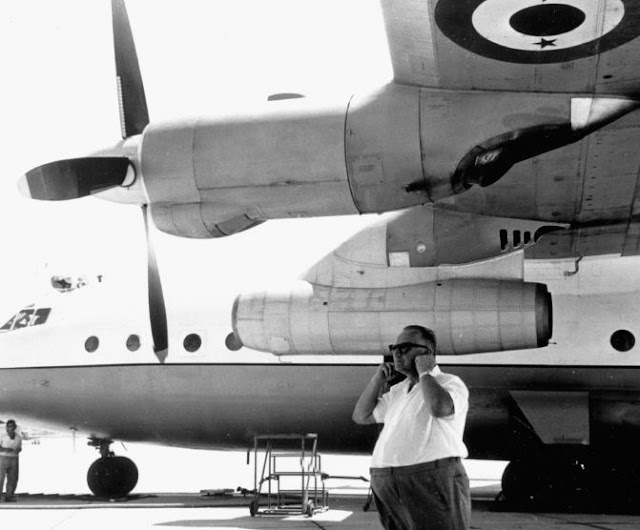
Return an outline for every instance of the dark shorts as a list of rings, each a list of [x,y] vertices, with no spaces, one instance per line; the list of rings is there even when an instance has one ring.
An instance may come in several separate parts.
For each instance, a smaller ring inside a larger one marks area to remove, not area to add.
[[[448,458],[426,463],[407,466],[371,469],[371,486],[381,522],[386,530],[465,530],[469,528],[471,511],[469,481],[465,470],[459,458]]]

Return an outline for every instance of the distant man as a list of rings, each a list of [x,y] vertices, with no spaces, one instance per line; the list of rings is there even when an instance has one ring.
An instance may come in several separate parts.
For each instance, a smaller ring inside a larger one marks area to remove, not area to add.
[[[15,502],[15,492],[17,485],[19,474],[19,454],[22,449],[22,440],[20,435],[16,433],[16,423],[12,418],[6,422],[6,433],[0,439],[0,495],[4,489],[5,477],[7,482],[6,490],[6,494],[4,498],[4,502]]]
[[[468,408],[468,389],[459,377],[441,372],[436,363],[436,337],[432,331],[421,326],[412,325],[404,328],[398,337],[397,344],[388,346],[395,362],[381,364],[358,400],[353,413],[353,419],[357,424],[385,423],[373,453],[371,467],[371,486],[382,525],[389,530],[432,530],[465,530],[469,528],[471,508],[468,478],[460,459],[469,455],[462,439]],[[384,384],[394,376],[394,369],[407,377],[380,397]]]

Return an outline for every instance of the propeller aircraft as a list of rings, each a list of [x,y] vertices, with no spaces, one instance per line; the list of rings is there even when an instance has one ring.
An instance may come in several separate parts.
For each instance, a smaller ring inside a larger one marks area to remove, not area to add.
[[[638,178],[640,166],[640,94],[633,59],[640,50],[635,2],[628,0],[561,0],[553,4],[531,0],[471,0],[381,0],[393,72],[393,81],[329,104],[287,92],[273,96],[261,108],[230,114],[152,121],[124,0],[112,0],[112,19],[122,139],[87,157],[56,160],[29,170],[19,182],[23,195],[43,201],[73,200],[88,196],[140,206],[145,225],[181,238],[211,239],[260,230],[267,220],[381,213],[374,223],[349,238],[288,285],[240,294],[233,305],[228,350],[250,349],[265,352],[258,362],[220,362],[214,346],[186,326],[172,339],[163,288],[151,236],[147,239],[149,330],[101,319],[79,340],[77,326],[65,336],[65,362],[43,362],[40,343],[59,341],[67,319],[53,305],[22,308],[4,326],[0,400],[8,412],[87,433],[102,455],[90,471],[89,485],[96,494],[123,495],[135,485],[135,465],[110,453],[109,444],[116,439],[196,446],[247,447],[256,433],[318,432],[325,451],[369,451],[376,431],[351,424],[351,409],[372,371],[403,324],[420,323],[436,330],[441,364],[464,379],[472,392],[466,439],[473,457],[511,460],[503,478],[504,494],[513,501],[589,498],[603,493],[597,484],[620,484],[605,493],[620,495],[637,485],[639,464],[634,448],[640,440],[638,335]],[[76,301],[85,290],[56,294]]]

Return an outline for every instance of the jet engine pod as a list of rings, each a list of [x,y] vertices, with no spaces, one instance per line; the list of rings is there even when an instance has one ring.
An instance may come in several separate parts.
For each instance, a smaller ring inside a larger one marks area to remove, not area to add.
[[[247,347],[280,355],[303,354],[378,355],[386,351],[388,344],[394,342],[400,330],[406,325],[419,324],[433,329],[438,339],[438,353],[445,355],[455,355],[545,347],[552,334],[552,301],[545,284],[483,279],[455,279],[390,288],[332,288],[315,286],[300,280],[289,289],[240,295],[234,303],[232,319],[235,337]]]

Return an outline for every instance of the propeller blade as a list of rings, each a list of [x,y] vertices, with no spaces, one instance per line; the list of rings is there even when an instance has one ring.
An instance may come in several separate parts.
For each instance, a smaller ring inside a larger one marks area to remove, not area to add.
[[[29,171],[19,179],[18,186],[23,195],[34,199],[56,201],[74,199],[89,195],[122,185],[126,181],[130,179],[134,170],[127,158],[123,157],[88,157],[72,159],[61,160],[45,164]]]
[[[145,94],[134,41],[124,0],[112,0],[112,17],[114,40],[114,45],[121,129],[122,137],[127,138],[134,135],[141,134],[149,122],[149,118]]]
[[[158,359],[161,363],[165,362],[168,352],[168,327],[164,297],[152,239],[149,233],[149,224],[147,206],[142,207],[147,242],[148,264],[148,291],[150,320],[155,353]]]

